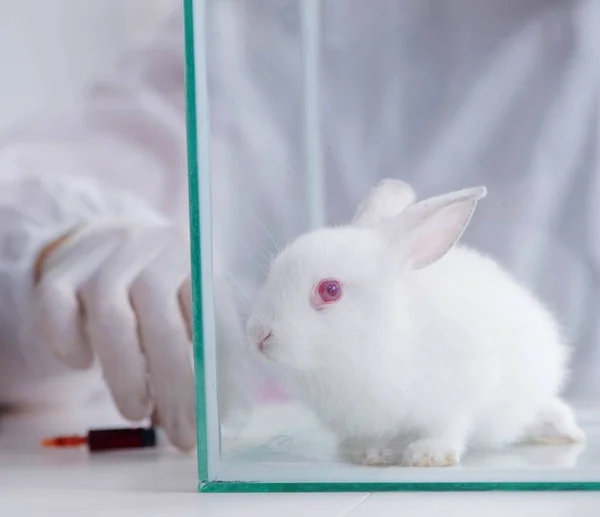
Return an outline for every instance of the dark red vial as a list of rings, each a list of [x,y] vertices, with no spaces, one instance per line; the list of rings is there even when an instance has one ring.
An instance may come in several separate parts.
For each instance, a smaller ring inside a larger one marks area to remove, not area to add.
[[[130,449],[152,447],[156,447],[156,432],[154,428],[126,428],[124,429],[104,429],[90,430],[88,434],[88,447],[90,451],[94,452],[124,449]]]

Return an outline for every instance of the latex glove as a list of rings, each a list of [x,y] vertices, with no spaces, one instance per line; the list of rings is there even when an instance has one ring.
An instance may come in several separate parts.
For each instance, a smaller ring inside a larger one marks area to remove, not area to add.
[[[152,416],[154,421],[163,426],[174,445],[182,449],[192,449],[196,444],[194,386],[190,332],[189,245],[187,239],[169,224],[131,222],[116,220],[84,225],[45,250],[38,263],[34,302],[36,316],[45,340],[62,361],[73,368],[86,369],[97,359],[118,409],[127,418],[134,421]]]

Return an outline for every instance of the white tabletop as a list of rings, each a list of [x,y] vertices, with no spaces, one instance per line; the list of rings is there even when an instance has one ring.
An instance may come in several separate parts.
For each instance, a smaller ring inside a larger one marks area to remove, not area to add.
[[[80,418],[69,415],[55,415],[51,418],[47,415],[30,416],[14,415],[0,420],[0,516],[80,516],[91,517],[108,515],[112,517],[129,516],[261,516],[351,516],[392,515],[417,516],[442,515],[518,517],[522,515],[567,516],[600,516],[600,493],[381,493],[373,494],[351,493],[317,494],[196,494],[196,468],[194,455],[183,455],[167,448],[90,456],[85,450],[44,450],[39,447],[39,438],[59,432],[77,432],[84,429]],[[108,425],[104,415],[86,415],[85,421],[88,426]]]

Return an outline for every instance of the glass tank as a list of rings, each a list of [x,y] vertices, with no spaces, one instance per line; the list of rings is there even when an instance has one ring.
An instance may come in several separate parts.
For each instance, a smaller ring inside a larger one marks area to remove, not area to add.
[[[469,0],[185,0],[185,10],[191,229],[200,488],[205,491],[354,490],[600,489],[600,253],[598,95],[600,5],[593,0],[576,2]]]

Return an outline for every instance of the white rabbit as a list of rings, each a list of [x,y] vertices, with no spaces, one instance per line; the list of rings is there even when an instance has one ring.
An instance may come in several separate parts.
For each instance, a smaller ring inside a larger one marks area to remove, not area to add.
[[[479,444],[490,446],[522,441],[545,443],[576,442],[584,439],[570,408],[558,397],[567,373],[568,352],[553,316],[528,292],[491,259],[464,247],[454,246],[466,228],[478,201],[486,195],[485,187],[468,189],[414,203],[405,183],[386,182],[375,189],[355,219],[356,225],[318,230],[297,239],[276,258],[248,322],[247,332],[252,347],[283,370],[293,381],[303,398],[338,436],[342,452],[353,462],[368,464],[402,464],[408,466],[445,466],[458,464],[467,447]],[[402,212],[394,216],[387,203],[379,212],[369,205],[385,198],[390,188],[397,188]]]

